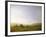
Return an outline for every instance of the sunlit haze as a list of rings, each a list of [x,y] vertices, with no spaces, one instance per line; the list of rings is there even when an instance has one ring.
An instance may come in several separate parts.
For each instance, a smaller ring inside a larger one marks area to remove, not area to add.
[[[11,23],[15,23],[22,24],[27,24],[36,23],[40,23],[42,20],[42,14],[41,10],[42,12],[42,7],[40,6],[32,6],[20,5],[12,5],[11,3],[10,7],[11,13]]]

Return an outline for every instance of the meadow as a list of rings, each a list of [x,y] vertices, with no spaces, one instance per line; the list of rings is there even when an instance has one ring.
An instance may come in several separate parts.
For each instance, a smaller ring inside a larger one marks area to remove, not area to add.
[[[42,24],[40,23],[33,23],[35,24],[28,25],[18,24],[20,25],[15,24],[11,24],[14,25],[10,27],[10,31],[13,32],[19,32],[30,31],[38,31],[42,30]]]

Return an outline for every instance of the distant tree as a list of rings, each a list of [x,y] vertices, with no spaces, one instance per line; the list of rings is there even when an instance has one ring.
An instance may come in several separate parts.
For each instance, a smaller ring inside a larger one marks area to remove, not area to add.
[[[20,24],[20,27],[24,27],[23,24]]]

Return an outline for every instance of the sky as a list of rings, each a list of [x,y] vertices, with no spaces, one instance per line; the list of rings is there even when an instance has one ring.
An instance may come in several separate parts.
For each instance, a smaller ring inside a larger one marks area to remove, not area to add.
[[[29,5],[31,6],[25,5],[12,5],[11,3],[10,8],[11,18],[10,16],[11,20],[11,23],[15,23],[22,24],[26,24],[37,23],[41,23],[42,21],[42,7],[40,6],[33,6]]]

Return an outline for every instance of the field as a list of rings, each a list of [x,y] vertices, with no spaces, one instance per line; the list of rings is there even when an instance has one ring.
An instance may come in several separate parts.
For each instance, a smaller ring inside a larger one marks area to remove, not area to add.
[[[40,23],[35,23],[31,25],[25,25],[21,24],[19,25],[15,24],[11,24],[14,25],[10,27],[10,31],[13,32],[18,32],[29,31],[38,31],[42,30],[42,24]]]

